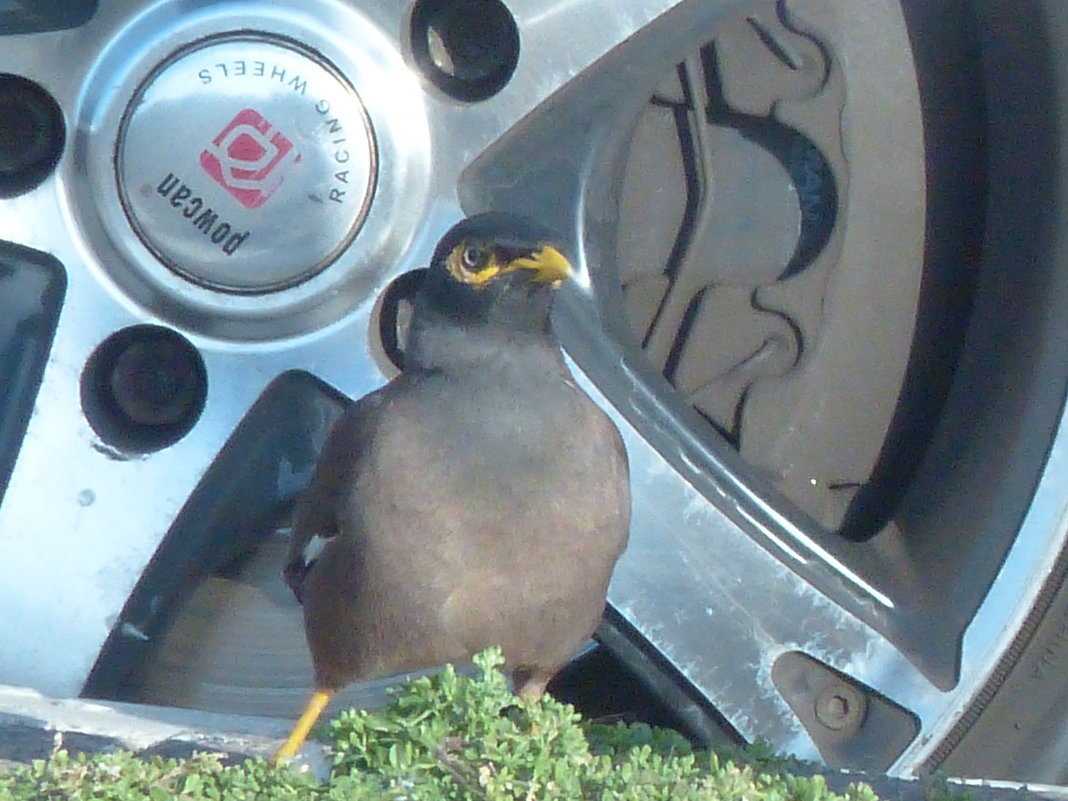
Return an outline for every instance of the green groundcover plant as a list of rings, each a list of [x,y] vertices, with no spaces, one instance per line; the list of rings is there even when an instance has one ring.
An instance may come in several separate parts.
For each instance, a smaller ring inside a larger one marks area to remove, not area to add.
[[[695,751],[679,733],[638,724],[607,725],[584,721],[571,707],[547,696],[539,701],[520,700],[508,691],[499,650],[491,649],[475,657],[482,676],[473,679],[448,668],[436,676],[417,679],[399,690],[385,710],[344,712],[328,726],[334,758],[330,780],[322,782],[291,768],[274,768],[260,758],[225,766],[219,754],[198,754],[190,759],[139,758],[124,752],[86,756],[57,750],[50,758],[0,771],[0,801],[51,799],[122,801],[275,800],[410,799],[414,801],[525,801],[533,799],[675,800],[816,801],[876,801],[876,794],[865,784],[853,784],[841,795],[830,792],[822,776],[801,777],[788,773],[797,764],[772,756],[766,747],[732,751]]]

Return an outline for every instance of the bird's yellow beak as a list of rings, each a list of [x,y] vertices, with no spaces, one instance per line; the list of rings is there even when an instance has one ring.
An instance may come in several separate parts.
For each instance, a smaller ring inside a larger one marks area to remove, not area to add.
[[[524,256],[511,261],[501,272],[510,272],[521,269],[533,270],[535,274],[534,280],[540,283],[557,285],[570,276],[573,270],[569,262],[561,252],[553,247],[546,245],[528,256]]]

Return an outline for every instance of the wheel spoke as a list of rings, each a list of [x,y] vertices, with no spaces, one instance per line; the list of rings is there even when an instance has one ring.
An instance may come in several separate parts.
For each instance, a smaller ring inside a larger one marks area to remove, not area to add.
[[[640,435],[625,416],[612,413],[623,432],[635,477],[631,542],[613,577],[608,599],[619,613],[684,675],[703,696],[747,739],[764,738],[785,751],[810,759],[828,759],[818,725],[806,726],[791,708],[791,689],[776,683],[775,676],[785,655],[801,653],[861,684],[871,702],[899,709],[895,721],[899,731],[894,751],[877,755],[879,769],[887,769],[911,740],[929,704],[940,692],[894,644],[848,608],[851,604],[816,589],[802,574],[811,566],[811,555],[777,553],[758,542],[762,524],[721,491],[715,503],[650,443],[648,435]]]
[[[77,695],[141,575],[194,490],[252,404],[275,377],[288,370],[303,369],[353,395],[364,394],[383,380],[367,348],[352,347],[367,328],[365,315],[302,347],[249,354],[207,341],[200,343],[209,389],[204,411],[192,430],[172,446],[150,453],[122,452],[96,433],[83,412],[83,373],[95,348],[114,333],[144,322],[140,312],[119,301],[71,240],[56,240],[54,221],[63,214],[46,188],[0,204],[0,237],[53,253],[65,267],[68,289],[35,405],[0,508],[0,604],[9,611],[0,622],[0,641],[5,644],[0,673],[6,682],[33,686],[57,695]]]
[[[26,435],[0,510],[0,594],[6,613],[0,623],[0,641],[5,642],[4,679],[65,696],[77,694],[141,573],[202,474],[259,391],[255,372],[242,367],[239,359],[208,359],[209,374],[243,377],[211,401],[195,429],[195,435],[155,454],[127,455],[101,441],[87,423],[78,404],[81,370],[96,336],[70,319],[78,302],[86,300],[73,294],[61,323]]]

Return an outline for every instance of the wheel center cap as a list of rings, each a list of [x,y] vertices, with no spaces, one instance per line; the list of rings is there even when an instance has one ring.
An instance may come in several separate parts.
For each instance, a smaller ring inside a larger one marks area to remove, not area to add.
[[[280,38],[243,34],[207,40],[177,53],[145,80],[126,109],[116,148],[116,176],[125,213],[141,240],[163,264],[190,281],[222,291],[243,294],[276,291],[308,279],[329,266],[354,238],[369,208],[375,182],[376,156],[373,132],[359,96],[338,71],[320,57]]]

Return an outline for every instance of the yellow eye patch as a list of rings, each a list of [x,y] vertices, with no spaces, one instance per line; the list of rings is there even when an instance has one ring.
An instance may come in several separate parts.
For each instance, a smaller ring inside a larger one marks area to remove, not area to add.
[[[465,244],[460,244],[450,252],[446,262],[446,266],[450,273],[457,281],[480,288],[487,284],[501,272],[502,268],[492,251],[483,251],[483,259],[473,263],[469,256],[472,249]]]
[[[530,253],[516,258],[503,265],[494,251],[471,246],[462,242],[449,253],[446,263],[447,268],[455,280],[481,289],[500,275],[523,269],[534,272],[533,280],[539,283],[556,285],[569,277],[572,271],[570,263],[556,248],[545,245]]]

